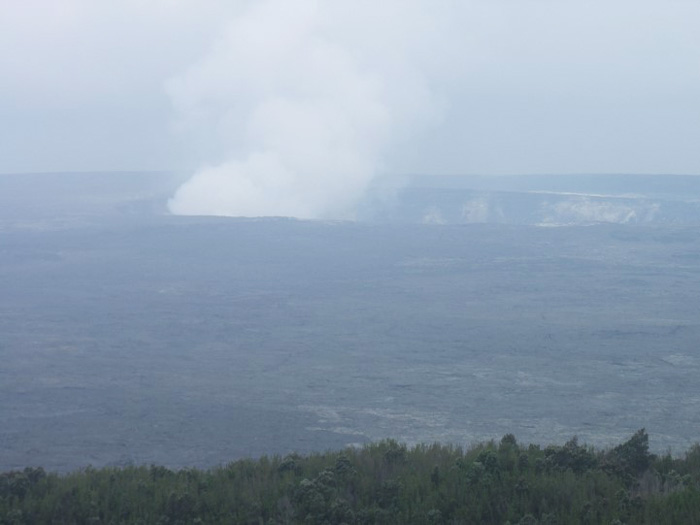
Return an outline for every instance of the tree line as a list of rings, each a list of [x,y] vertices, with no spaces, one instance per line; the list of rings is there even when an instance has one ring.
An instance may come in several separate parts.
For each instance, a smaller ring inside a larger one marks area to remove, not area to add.
[[[119,468],[89,468],[63,475],[45,472],[41,467],[0,473],[0,524],[249,524],[510,524],[659,524],[700,523],[700,445],[694,445],[681,457],[650,454],[648,434],[642,428],[621,445],[601,451],[579,443],[575,438],[560,446],[520,445],[512,434],[465,449],[456,446],[436,444],[411,447],[389,440],[335,452],[244,459],[207,470],[189,468],[176,470],[154,465]]]

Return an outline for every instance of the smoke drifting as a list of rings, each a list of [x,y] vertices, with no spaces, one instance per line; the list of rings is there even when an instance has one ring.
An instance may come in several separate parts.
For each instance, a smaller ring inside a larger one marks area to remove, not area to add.
[[[440,117],[439,105],[422,72],[421,60],[429,59],[427,51],[437,39],[435,14],[425,10],[425,2],[389,1],[379,6],[369,1],[335,2],[271,0],[257,4],[231,21],[209,52],[186,72],[170,81],[167,88],[180,117],[180,126],[195,137],[210,164],[199,169],[176,193],[168,205],[174,214],[244,216],[291,216],[301,218],[352,218],[355,204],[381,169],[382,154],[388,144],[404,138],[406,129],[420,128]]]
[[[696,173],[700,164],[698,148],[700,33],[694,24],[700,14],[700,2],[648,0],[594,0],[501,2],[486,0],[384,0],[378,3],[367,0],[242,0],[229,9],[210,11],[212,42],[192,65],[166,84],[178,117],[178,132],[185,140],[180,152],[187,154],[187,166],[201,166],[170,200],[172,213],[244,216],[282,215],[304,218],[352,218],[355,205],[378,174],[400,174],[637,173]]]
[[[9,1],[0,6],[0,172],[187,170],[196,177],[173,198],[173,211],[188,213],[283,213],[310,216],[343,216],[351,213],[353,201],[375,174],[495,175],[565,173],[700,173],[700,30],[700,2],[692,0],[380,0],[233,0]]]

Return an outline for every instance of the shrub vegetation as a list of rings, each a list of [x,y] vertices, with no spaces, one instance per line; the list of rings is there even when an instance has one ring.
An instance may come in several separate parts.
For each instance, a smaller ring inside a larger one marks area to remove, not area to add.
[[[700,445],[693,446],[682,458],[649,454],[647,433],[642,429],[623,444],[608,450],[597,450],[579,443],[575,438],[561,446],[520,445],[510,433],[497,442],[483,443],[466,450],[453,446],[436,444],[411,447],[389,440],[336,452],[241,460],[209,470],[190,469],[172,470],[158,465],[120,468],[88,468],[65,475],[47,473],[40,467],[0,474],[0,524],[233,524],[471,524],[663,524],[700,523]]]

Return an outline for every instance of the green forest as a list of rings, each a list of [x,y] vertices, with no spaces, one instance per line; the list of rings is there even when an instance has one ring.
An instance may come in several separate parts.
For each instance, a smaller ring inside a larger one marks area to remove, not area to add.
[[[694,445],[682,457],[650,454],[648,433],[643,429],[615,448],[600,450],[579,443],[576,438],[557,446],[520,445],[513,435],[467,448],[437,444],[408,447],[390,439],[358,448],[301,456],[296,454],[240,460],[208,470],[190,469],[171,470],[158,465],[117,468],[89,468],[63,475],[45,472],[41,467],[0,473],[0,524],[8,524],[261,524],[506,524],[700,524],[700,445]]]

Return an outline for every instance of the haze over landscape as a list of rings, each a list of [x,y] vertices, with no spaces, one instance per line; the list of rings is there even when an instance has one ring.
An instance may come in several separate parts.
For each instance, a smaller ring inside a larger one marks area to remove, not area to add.
[[[3,124],[0,128],[0,173],[26,172],[164,170],[190,171],[194,176],[175,195],[169,206],[177,214],[288,215],[306,218],[352,218],[358,200],[377,177],[417,174],[461,175],[615,173],[656,174],[697,174],[700,170],[697,146],[700,141],[700,43],[696,25],[700,12],[697,2],[681,0],[526,2],[449,1],[323,2],[315,0],[245,2],[122,2],[115,4],[71,0],[64,2],[3,2],[0,62],[4,81],[0,84]]]
[[[574,436],[603,448],[646,426],[655,451],[682,451],[698,440],[700,302],[700,3],[680,0],[497,1],[244,1],[0,2],[0,470],[37,465],[64,473],[86,466],[145,464],[208,467],[238,458],[344,448],[393,437],[403,442],[475,443],[513,433],[523,442],[558,443]]]

